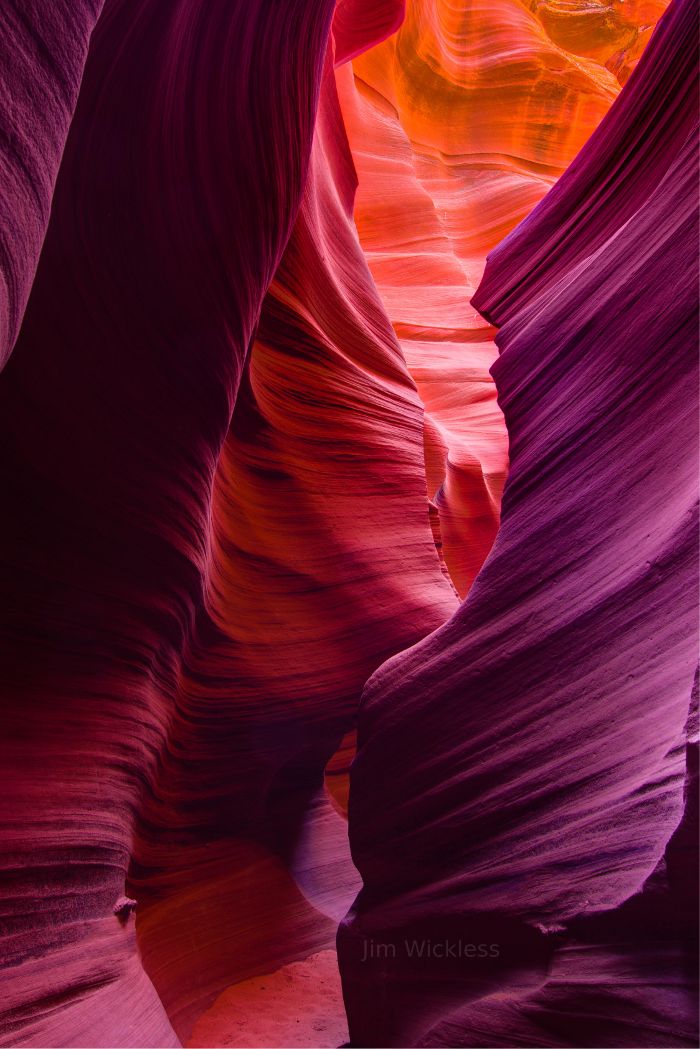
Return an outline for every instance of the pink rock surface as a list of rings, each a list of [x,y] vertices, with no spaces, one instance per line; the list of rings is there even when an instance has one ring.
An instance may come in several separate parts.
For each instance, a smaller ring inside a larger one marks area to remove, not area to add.
[[[212,481],[243,365],[265,292],[283,252],[303,191],[333,4],[291,2],[273,25],[262,4],[111,0],[92,37],[90,52],[55,191],[46,239],[17,346],[1,377],[2,488],[12,512],[2,517],[2,535],[2,863],[6,884],[1,1040],[8,1045],[176,1045],[177,1038],[138,954],[133,920],[123,924],[111,909],[125,888],[138,817],[168,759],[168,742],[186,662],[204,612],[209,561]]]
[[[335,1045],[346,1038],[333,948],[338,923],[357,896],[340,938],[346,1001],[355,1044],[655,1044],[685,1044],[694,1034],[685,956],[692,913],[696,752],[684,727],[692,674],[694,372],[691,354],[694,123],[692,10],[676,0],[646,58],[638,58],[664,0],[625,0],[625,4],[410,1],[386,0],[104,0],[8,0],[0,14],[0,490],[0,868],[3,880],[0,1045],[13,1046]],[[592,140],[537,211],[491,257],[476,301],[501,332],[468,304],[489,250],[540,198],[598,126]],[[419,974],[384,949],[408,937],[431,941]],[[496,544],[507,444],[490,370],[494,370],[514,457]],[[344,819],[358,708],[361,712],[350,812],[355,868]],[[456,933],[470,947],[455,960],[444,944]],[[597,127],[625,80],[620,102]]]
[[[364,886],[339,933],[339,954],[354,1045],[693,1045],[698,1032],[686,893],[680,891],[677,830],[691,783],[686,725],[697,656],[697,196],[697,108],[692,94],[676,90],[679,71],[692,72],[697,61],[694,6],[682,0],[672,5],[609,117],[586,146],[578,164],[522,228],[533,245],[559,236],[559,250],[540,256],[538,294],[529,280],[513,281],[513,265],[522,266],[521,230],[494,254],[490,294],[510,303],[493,371],[510,436],[510,468],[497,540],[465,603],[443,628],[381,667],[364,690],[349,807],[352,852]],[[498,944],[498,955],[409,955],[405,943]],[[620,151],[611,175],[609,128],[617,124]],[[625,172],[645,170],[631,191]]]
[[[5,0],[0,11],[0,127],[2,138],[0,161],[0,370],[12,351],[28,299],[47,225],[54,185],[77,99],[91,32],[103,7],[103,0]]]
[[[361,686],[377,664],[444,622],[457,603],[432,541],[423,467],[421,406],[351,225],[355,178],[335,97],[329,33],[333,4],[291,2],[274,21],[264,5],[110,1],[95,32],[56,188],[46,241],[16,350],[1,377],[2,485],[14,511],[2,521],[3,692],[2,817],[3,862],[10,884],[1,1039],[7,1045],[170,1045],[187,1037],[197,1016],[225,987],[332,947],[337,920],[359,888],[342,819],[322,791],[324,767],[353,721]],[[137,901],[135,922],[127,913],[121,897]]]
[[[355,212],[360,238],[374,278],[426,410],[424,437],[427,479],[436,539],[459,595],[465,597],[495,539],[508,460],[507,434],[489,370],[497,355],[493,327],[468,303],[481,279],[486,255],[542,198],[604,116],[620,88],[615,73],[622,78],[634,62],[643,36],[664,7],[561,4],[522,4],[516,0],[487,0],[472,4],[409,0],[403,25],[393,37],[338,70],[339,94],[359,181]]]
[[[272,973],[248,980],[225,991],[199,1019],[188,1043],[188,1047],[247,1047],[251,1049],[263,1049],[272,1045],[291,1047],[295,1049],[332,1049],[347,1042],[348,1033],[335,951],[328,950],[317,953],[302,961],[290,964]]]

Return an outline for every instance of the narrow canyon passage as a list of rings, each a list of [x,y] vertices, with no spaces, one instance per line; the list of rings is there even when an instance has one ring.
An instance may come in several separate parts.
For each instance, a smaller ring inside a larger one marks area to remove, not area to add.
[[[411,1],[400,29],[391,38],[336,69],[339,97],[358,178],[355,217],[365,256],[425,408],[426,475],[438,542],[459,596],[464,598],[495,538],[508,456],[506,429],[489,370],[497,355],[493,329],[469,302],[482,277],[487,254],[534,208],[589,138],[619,92],[664,6],[525,5],[519,2],[461,4]]]
[[[483,273],[487,254],[528,214],[566,168],[612,103],[640,53],[640,39],[650,27],[608,15],[605,26],[591,9],[568,12],[580,31],[567,33],[563,16],[552,25],[549,8],[527,13],[519,3],[466,8],[411,1],[401,28],[390,39],[335,67],[336,89],[357,179],[353,215],[368,268],[424,407],[424,455],[433,534],[453,585],[464,599],[495,538],[507,465],[507,434],[489,369],[496,358],[495,330],[469,303]],[[346,1024],[339,979],[334,970],[334,937],[327,931],[316,942],[323,950],[266,973],[257,953],[249,971],[255,975],[225,989],[196,1024],[188,1045],[338,1045]],[[356,737],[351,730],[334,760],[326,782],[336,803],[331,812],[322,793],[316,795],[289,870],[307,903],[337,922],[348,910],[361,884],[351,860],[339,814],[346,812],[348,772]],[[295,438],[308,439],[311,411],[290,385],[289,361],[309,335],[288,336],[289,314],[284,314],[286,356],[272,356],[275,334],[263,323],[250,359],[258,413],[267,403],[267,428],[276,446],[275,461],[303,459]],[[249,410],[241,406],[254,397],[245,388],[236,409],[244,420],[239,441],[227,447],[229,496],[243,505],[251,488],[239,465],[262,454],[258,428],[251,448]],[[352,320],[327,357],[307,359],[299,380],[317,391],[347,380]],[[356,370],[352,400],[339,388],[326,412],[350,411],[347,440],[358,441],[358,391]],[[270,914],[263,895],[257,920],[267,927],[286,926],[300,903]],[[298,258],[288,265],[295,283],[276,294],[288,305],[301,299]],[[272,527],[279,529],[279,495],[268,479],[257,497],[269,499]],[[338,250],[337,228],[321,227],[322,262]],[[225,551],[231,579],[238,583],[245,566],[239,548]],[[326,467],[308,454],[309,471],[323,469],[325,488],[337,484],[338,466]],[[290,402],[304,417],[306,432],[289,431]],[[285,943],[278,958],[296,959],[297,943]],[[329,215],[331,206],[316,199],[316,215]],[[265,549],[259,532],[246,549]],[[247,878],[263,879],[260,867],[252,867]],[[576,54],[561,46],[565,39],[575,40]],[[326,439],[328,415],[318,422]],[[273,535],[270,547],[279,552],[279,536]],[[631,12],[641,22],[649,11]],[[273,393],[284,402],[271,407]]]
[[[0,937],[0,1045],[10,1047],[481,1046],[692,1045],[692,876],[697,747],[688,715],[696,657],[696,296],[697,49],[691,0],[41,0],[0,5],[0,480],[8,505],[0,520]]]

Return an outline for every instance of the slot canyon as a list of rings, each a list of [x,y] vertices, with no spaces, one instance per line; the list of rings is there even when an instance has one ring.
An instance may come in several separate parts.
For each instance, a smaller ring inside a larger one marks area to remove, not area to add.
[[[695,0],[1,0],[0,5],[0,394],[0,1045],[10,1047],[692,1047],[698,1045],[698,9]]]

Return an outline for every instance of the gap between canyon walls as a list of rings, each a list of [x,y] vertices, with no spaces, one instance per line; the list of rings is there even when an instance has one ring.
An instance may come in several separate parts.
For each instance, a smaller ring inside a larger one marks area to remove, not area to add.
[[[373,669],[444,622],[456,605],[425,541],[426,481],[436,542],[460,596],[465,596],[495,538],[507,457],[507,436],[489,370],[497,354],[491,329],[469,304],[490,249],[536,205],[601,120],[620,87],[605,63],[619,37],[601,42],[595,58],[568,54],[545,32],[537,16],[513,0],[501,4],[493,41],[483,41],[487,6],[451,16],[446,5],[410,4],[402,28],[390,40],[324,74],[309,174],[299,217],[264,305],[214,486],[210,612],[222,639],[202,657],[198,676],[186,685],[188,715],[170,747],[183,753],[192,748],[190,720],[201,703],[234,701],[216,742],[204,722],[195,749],[207,762],[197,826],[154,850],[152,834],[139,842],[134,882],[140,899],[139,934],[145,964],[180,1035],[199,1045],[231,1023],[231,1009],[258,1000],[257,978],[333,948],[334,928],[359,886],[338,812],[345,807],[352,735],[337,752],[338,739],[351,727],[360,689]],[[191,797],[192,767],[184,767],[158,789]],[[326,777],[335,807],[319,787],[318,773],[336,752]],[[215,667],[225,668],[220,685],[211,678]],[[167,828],[173,817],[160,815],[155,824]]]
[[[493,543],[499,523],[500,500],[508,464],[508,439],[490,368],[499,353],[493,340],[495,331],[469,303],[483,273],[486,256],[538,203],[597,127],[637,61],[666,3],[631,3],[617,8],[483,0],[463,6],[447,0],[408,0],[403,23],[395,35],[336,70],[341,107],[358,178],[354,218],[369,267],[424,406],[425,470],[435,542],[461,599],[465,597]]]
[[[324,788],[323,770],[353,726],[361,689],[376,667],[436,629],[451,616],[458,602],[436,552],[427,516],[422,407],[359,245],[352,217],[356,178],[343,124],[329,50],[324,65],[306,186],[291,235],[264,302],[213,482],[206,612],[186,659],[165,761],[139,820],[128,888],[139,901],[137,927],[143,962],[181,1040],[210,1040],[230,1022],[230,1003],[250,1007],[251,1024],[259,1020],[259,976],[277,972],[274,987],[308,972],[300,962],[327,967],[337,925],[361,886],[349,854],[346,822]],[[339,1021],[344,1022],[335,961]],[[303,982],[295,1008],[304,1012]],[[363,42],[356,25],[351,50]],[[300,1034],[294,1024],[280,1043]],[[244,1045],[253,1031],[236,1030]]]
[[[334,73],[326,42],[333,6],[328,0],[288,0],[274,19],[265,3],[236,0],[108,0],[94,32],[55,189],[44,245],[15,350],[0,381],[1,481],[12,511],[1,520],[3,628],[3,858],[13,880],[1,1043],[164,1046],[188,1039],[198,1018],[224,989],[333,948],[337,922],[358,890],[344,823],[323,792],[323,771],[354,719],[361,689],[373,670],[450,620],[458,601],[441,567],[427,521],[426,476],[446,563],[463,594],[495,536],[506,447],[491,379],[492,335],[467,304],[487,251],[539,198],[599,120],[618,88],[604,64],[624,71],[641,37],[590,15],[503,3],[472,6],[468,17],[444,4],[411,3],[399,35],[363,57],[361,53],[397,26],[402,3],[342,0],[335,28],[336,56],[358,56]],[[22,55],[48,36],[72,107],[85,47],[100,3],[72,5],[86,20],[73,54],[57,21],[17,20]],[[11,246],[12,257],[33,260],[40,243],[70,108],[60,107],[37,215],[26,217],[22,192],[16,209],[32,236]],[[13,318],[19,322],[32,277],[17,270]],[[565,52],[556,40],[589,36],[591,54]],[[112,910],[125,890],[138,901],[136,920]],[[39,125],[26,128],[26,141],[46,141]],[[243,364],[264,298],[255,345]]]
[[[269,852],[244,862],[245,877],[237,886],[222,866],[196,898],[225,890],[227,915],[245,899],[248,912],[209,970],[208,985],[191,1017],[218,991],[220,996],[198,1019],[189,1044],[205,1044],[230,1029],[237,1009],[258,1024],[262,974],[276,972],[273,986],[292,979],[302,1002],[304,972],[293,967],[305,955],[316,972],[332,945],[332,929],[359,886],[338,816],[347,806],[348,767],[355,748],[351,731],[330,760],[338,733],[351,725],[359,689],[370,668],[441,623],[456,606],[424,546],[427,485],[434,539],[460,595],[465,596],[495,538],[507,461],[507,436],[489,369],[497,354],[492,329],[469,304],[489,252],[540,200],[605,115],[620,86],[605,62],[626,75],[640,38],[635,27],[590,25],[591,10],[578,16],[578,35],[560,21],[546,33],[541,18],[515,1],[501,4],[492,40],[483,39],[491,7],[451,14],[446,5],[410,3],[403,26],[393,38],[358,56],[325,71],[309,178],[299,219],[263,310],[215,483],[215,616],[221,629],[247,653],[235,685],[247,718],[265,700],[255,747],[278,724],[276,772],[258,821],[272,829],[265,844],[282,863],[272,875]],[[171,1009],[183,998],[182,978],[173,994],[161,942],[170,903],[156,902],[140,920],[144,955]],[[185,894],[176,906],[177,919],[210,957],[207,939],[182,912],[193,898]],[[599,38],[590,55],[568,53],[555,41],[568,33],[586,51],[585,31]],[[327,794],[298,791],[305,778],[317,790],[313,770],[326,763]],[[264,932],[241,952],[240,942],[251,936],[251,914]],[[275,923],[290,932],[286,947],[273,935]],[[315,666],[313,690],[299,665]],[[254,1029],[245,1025],[237,1035],[243,1045]],[[248,613],[253,599],[265,628]],[[260,886],[253,896],[245,884],[252,875]],[[278,903],[271,912],[269,898],[274,885]],[[416,384],[423,411],[404,369]],[[619,57],[621,37],[630,51]]]
[[[364,690],[350,804],[350,838],[364,889],[338,932],[339,957],[353,1045],[416,1046],[697,1045],[697,727],[688,709],[697,706],[697,209],[698,97],[697,4],[674,0],[616,104],[546,199],[491,256],[475,301],[500,326],[495,374],[510,433],[510,465],[497,541],[468,598],[446,626],[381,668]],[[467,964],[457,949],[448,962],[443,936],[455,947],[466,942],[499,943],[497,965]],[[403,946],[415,937],[428,944],[443,941],[443,952],[419,968]],[[368,941],[386,949],[367,958]]]

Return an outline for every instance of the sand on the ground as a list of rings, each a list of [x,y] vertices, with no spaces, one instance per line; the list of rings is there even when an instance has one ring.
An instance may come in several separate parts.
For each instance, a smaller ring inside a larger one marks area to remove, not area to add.
[[[245,980],[226,989],[197,1021],[187,1045],[191,1049],[230,1047],[234,1049],[298,1049],[332,1049],[348,1041],[348,1032],[335,950],[323,950],[303,960],[286,965],[270,974]]]

